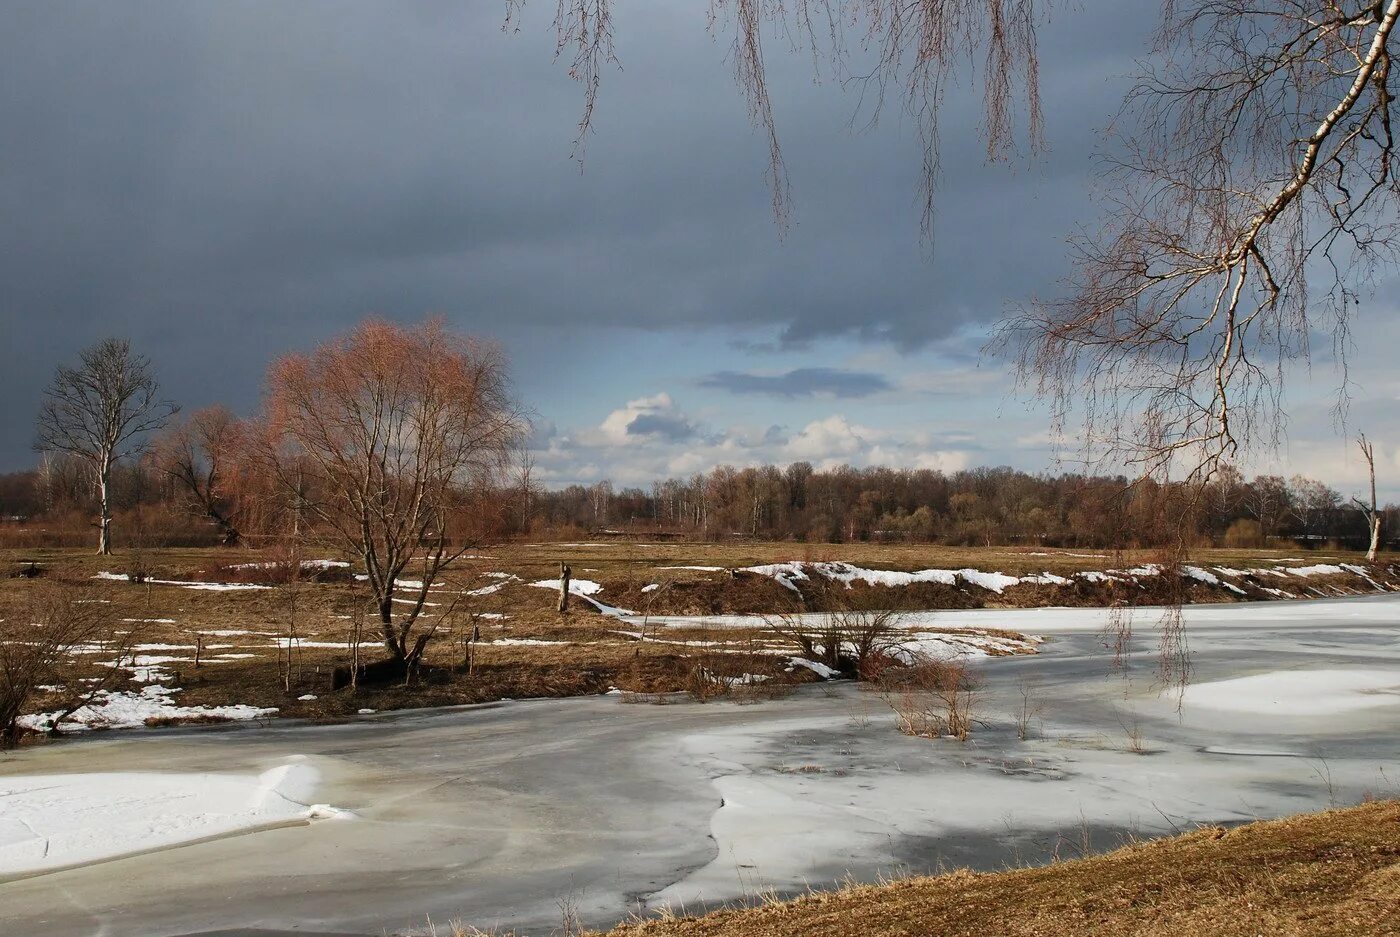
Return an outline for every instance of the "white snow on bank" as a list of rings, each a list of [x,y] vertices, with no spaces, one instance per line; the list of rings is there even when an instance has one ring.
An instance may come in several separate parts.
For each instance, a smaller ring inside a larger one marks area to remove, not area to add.
[[[1034,653],[1043,639],[1032,635],[1023,640],[992,635],[949,632],[914,632],[906,639],[901,640],[891,652],[910,661],[916,655],[941,660],[977,657],[991,657],[1015,654]]]
[[[1066,585],[1072,580],[1048,572],[1018,577],[971,568],[953,569],[925,569],[912,572],[870,569],[839,561],[810,563],[798,562],[760,565],[742,568],[736,571],[769,576],[789,589],[801,593],[797,582],[810,581],[817,576],[849,586],[858,581],[872,586],[904,587],[919,583],[934,583],[951,586],[967,583],[1001,595],[1008,587],[1021,584]],[[1114,578],[1106,574],[1082,574],[1100,578]],[[1154,570],[1138,569],[1129,573],[1146,573]]]
[[[637,611],[609,605],[589,596],[581,595],[578,597],[592,604],[599,613],[610,617],[619,618],[619,619],[638,615]]]
[[[213,591],[233,591],[264,590],[274,588],[270,586],[254,584],[169,580],[147,578],[141,582],[145,584],[174,586],[196,590]],[[91,578],[115,581],[131,581],[131,576],[127,574],[108,572],[99,572]]]
[[[307,559],[300,562],[301,569],[314,569],[325,570],[341,568],[349,568],[351,564],[345,561],[330,559]],[[267,562],[254,562],[231,565],[228,569],[271,569],[280,567],[286,564],[274,561]]]
[[[1341,566],[1326,564],[1318,564],[1306,567],[1286,568],[1284,571],[1292,575],[1303,577],[1308,577],[1316,575],[1338,575],[1347,572]]]
[[[299,637],[276,637],[271,643],[275,646],[285,649],[292,645],[296,648],[341,649],[348,649],[350,645],[349,640],[335,641],[324,641],[310,640]],[[372,637],[361,637],[357,643],[362,646],[377,644],[379,639]]]
[[[783,564],[770,564],[748,567],[740,571],[743,571],[768,576],[790,590],[800,594],[801,590],[796,584],[795,580],[807,580],[808,576],[803,572],[803,563],[785,563]]]
[[[255,719],[276,714],[277,708],[263,708],[240,704],[228,706],[178,706],[171,697],[178,690],[159,685],[145,686],[139,693],[119,691],[99,691],[91,704],[80,708],[61,723],[63,729],[132,728],[144,726],[148,720],[194,720],[202,717],[233,720]],[[52,712],[22,716],[19,721],[23,727],[36,731],[47,731],[59,712]]]
[[[1191,578],[1209,585],[1222,586],[1239,595],[1247,595],[1244,590],[1233,584],[1224,581],[1212,572],[1199,567],[1187,565],[1182,567],[1183,574]]]
[[[607,616],[619,618],[636,615],[636,611],[609,605],[593,597],[602,590],[601,584],[591,580],[570,578],[569,592],[593,605],[598,612]],[[560,587],[560,579],[544,580],[529,583],[530,587],[547,588],[557,591]]]
[[[275,632],[234,629],[216,629],[212,630],[201,630],[196,633],[207,636],[226,637],[242,636],[246,635],[273,636]]]
[[[1378,707],[1400,705],[1400,670],[1358,669],[1305,669],[1301,670],[1282,670],[1187,686],[1182,700],[1185,705],[1226,712],[1287,716],[1324,716]]]
[[[258,774],[124,772],[0,777],[0,879],[89,864],[223,836],[337,816],[342,813],[326,805],[312,803],[319,773],[310,766],[295,760]]]
[[[1161,576],[1166,570],[1159,564],[1150,563],[1127,569],[1085,570],[1068,577],[1047,572],[1018,576],[970,568],[956,569],[925,569],[911,572],[869,569],[844,562],[807,562],[793,561],[740,568],[735,571],[768,576],[794,592],[802,593],[799,584],[821,578],[849,586],[858,581],[874,586],[905,587],[918,583],[929,582],[952,586],[971,585],[1002,595],[1008,587],[1023,584],[1067,586],[1075,579],[1097,583],[1108,582],[1139,583],[1143,578]],[[1271,576],[1280,577],[1350,574],[1362,578],[1378,592],[1389,591],[1372,579],[1364,568],[1344,564],[1340,566],[1320,564],[1306,567],[1276,567],[1272,569],[1236,569],[1217,567],[1215,572],[1196,566],[1182,566],[1181,574],[1196,581],[1226,589],[1240,596],[1249,596],[1244,589],[1219,577]],[[713,570],[709,567],[658,567],[665,569]]]
[[[520,581],[518,577],[513,574],[496,572],[488,572],[483,575],[497,579],[498,582],[467,591],[463,594],[471,596],[482,596],[492,594],[504,588],[512,582]]]
[[[495,646],[552,646],[567,645],[573,642],[541,639],[523,638],[514,639],[512,638],[502,638],[489,641],[488,643]]]
[[[590,596],[602,591],[602,586],[597,582],[585,579],[571,579],[569,586],[570,593],[583,596]],[[557,591],[560,587],[560,579],[535,581],[528,584],[533,587],[551,589]]]
[[[1061,607],[939,610],[901,613],[897,620],[899,626],[909,629],[994,628],[1032,634],[1100,631],[1123,620],[1145,634],[1158,626],[1170,609],[1143,606],[1134,608]],[[1244,602],[1221,605],[1185,605],[1179,613],[1188,627],[1225,628],[1315,629],[1319,621],[1333,621],[1340,624],[1363,615],[1400,625],[1400,603],[1330,597],[1319,600],[1291,602]],[[763,615],[650,616],[648,622],[653,627],[723,628],[764,628],[768,623]],[[818,626],[825,618],[823,612],[794,615],[792,619]],[[631,624],[641,625],[640,619],[628,619]]]
[[[789,657],[789,669],[796,667],[802,667],[812,671],[824,679],[831,679],[840,676],[840,672],[823,663],[800,657]]]

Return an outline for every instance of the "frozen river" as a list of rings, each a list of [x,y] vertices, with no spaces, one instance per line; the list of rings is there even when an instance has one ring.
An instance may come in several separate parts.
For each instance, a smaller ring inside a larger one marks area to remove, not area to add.
[[[558,927],[564,905],[596,925],[667,904],[694,910],[770,887],[786,892],[886,872],[1037,862],[1208,822],[1231,823],[1400,794],[1400,596],[1188,608],[1194,674],[1181,712],[1151,686],[1155,640],[1149,615],[1141,621],[1128,681],[1112,672],[1093,609],[938,613],[939,625],[999,626],[1048,636],[1041,655],[982,662],[988,688],[977,715],[989,723],[964,744],[902,737],[880,698],[850,685],[827,684],[761,704],[623,704],[616,696],[379,715],[352,724],[116,733],[27,750],[0,760],[0,791],[58,791],[46,813],[26,816],[0,798],[0,859],[11,856],[10,879],[0,884],[0,933],[118,937],[280,934],[380,935],[459,918],[477,926],[546,934]],[[239,836],[210,821],[208,803],[239,802],[246,821]],[[1019,740],[1013,716],[1025,690],[1039,711],[1033,739]],[[129,798],[131,822],[117,830],[98,806]],[[130,840],[163,847],[109,861],[90,861]],[[16,868],[64,865],[63,855],[88,864],[18,879]]]

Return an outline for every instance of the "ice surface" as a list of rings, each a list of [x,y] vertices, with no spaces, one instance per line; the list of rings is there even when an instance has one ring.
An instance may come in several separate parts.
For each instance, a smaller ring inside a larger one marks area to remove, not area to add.
[[[98,907],[106,937],[314,929],[376,935],[455,917],[496,932],[547,933],[558,926],[560,899],[572,898],[588,926],[607,926],[636,911],[730,901],[768,886],[795,891],[888,873],[965,864],[984,869],[1044,862],[1088,831],[1096,849],[1206,823],[1231,823],[1352,803],[1366,796],[1394,796],[1400,755],[1394,728],[1400,713],[1391,703],[1298,716],[1208,708],[1188,694],[1178,703],[1155,686],[1158,608],[1126,612],[1135,629],[1125,677],[1099,632],[1113,615],[1096,609],[983,610],[933,613],[911,622],[911,633],[936,635],[944,627],[996,628],[1051,635],[1039,654],[974,661],[985,684],[968,742],[903,737],[880,696],[844,681],[749,704],[630,706],[618,695],[381,714],[346,724],[200,733],[142,733],[28,748],[5,766],[34,776],[122,771],[248,774],[300,752],[317,758],[328,786],[317,798],[345,804],[372,821],[254,834],[6,885],[3,900],[6,933],[89,933]],[[1357,672],[1400,674],[1400,595],[1317,601],[1243,603],[1185,608],[1195,684],[1239,699],[1264,695],[1230,682],[1255,677],[1313,681],[1290,695],[1344,699],[1388,695],[1382,678],[1362,682]],[[1015,727],[1026,691],[1041,713],[1024,740]]]
[[[1188,705],[1213,710],[1277,716],[1322,716],[1384,706],[1400,706],[1400,670],[1316,668],[1274,671],[1217,681],[1188,685],[1183,698]]]
[[[335,809],[313,803],[318,775],[313,766],[291,760],[259,774],[124,772],[0,776],[0,879],[69,867],[255,830],[338,815]]]

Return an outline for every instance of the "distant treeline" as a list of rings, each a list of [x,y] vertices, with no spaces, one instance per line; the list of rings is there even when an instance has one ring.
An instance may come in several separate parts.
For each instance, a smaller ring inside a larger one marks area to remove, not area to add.
[[[535,533],[564,528],[643,535],[649,530],[710,540],[738,537],[819,542],[887,541],[940,543],[949,545],[1032,544],[1096,547],[1147,547],[1183,534],[1195,542],[1254,548],[1289,539],[1304,545],[1335,543],[1364,547],[1367,529],[1362,514],[1337,490],[1307,477],[1258,476],[1248,481],[1228,465],[1201,491],[1147,482],[1131,485],[1129,478],[1066,474],[1032,474],[1005,467],[948,472],[843,466],[821,471],[802,461],[783,468],[772,466],[738,469],[725,466],[692,477],[615,490],[608,482],[534,494],[530,513]],[[1392,536],[1400,519],[1400,506],[1387,506],[1386,537]]]
[[[1324,483],[1304,477],[1259,476],[1247,480],[1228,466],[1202,491],[1147,482],[1130,486],[1128,478],[1067,474],[1033,474],[1002,467],[953,472],[843,467],[820,471],[800,461],[785,467],[734,468],[725,466],[685,479],[667,479],[645,488],[616,488],[608,482],[546,491],[524,472],[480,509],[491,521],[467,526],[488,536],[544,539],[621,536],[707,540],[746,538],[816,542],[903,542],[957,545],[1040,545],[1060,547],[1150,547],[1185,534],[1194,543],[1241,547],[1287,544],[1364,546],[1365,522],[1349,498]],[[51,456],[37,469],[0,475],[0,513],[5,541],[16,545],[87,544],[95,511],[91,471],[75,460]],[[118,465],[112,485],[121,530],[152,545],[217,543],[221,535],[184,486],[149,458]],[[245,536],[251,544],[281,536],[290,516],[288,510],[245,511]],[[1400,528],[1400,506],[1390,505],[1384,529],[1389,542]]]

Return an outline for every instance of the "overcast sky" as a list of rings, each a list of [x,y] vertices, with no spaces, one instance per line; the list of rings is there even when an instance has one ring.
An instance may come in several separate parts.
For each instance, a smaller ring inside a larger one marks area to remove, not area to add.
[[[1066,268],[1065,235],[1096,224],[1093,157],[1160,7],[1140,0],[1062,5],[1041,33],[1049,153],[988,166],[977,130],[981,97],[967,82],[949,92],[943,124],[943,168],[932,257],[919,243],[917,137],[893,111],[874,129],[852,129],[856,89],[814,79],[811,58],[771,50],[770,79],[793,188],[796,224],[780,238],[764,184],[765,148],[730,77],[727,33],[707,33],[705,0],[618,4],[616,37],[623,70],[607,73],[584,171],[569,157],[582,96],[553,54],[552,2],[534,0],[513,35],[501,30],[501,2],[10,0],[0,41],[0,313],[5,324],[0,470],[28,467],[38,397],[54,366],[105,335],[129,336],[152,360],[168,394],[189,409],[218,401],[251,413],[269,360],[284,350],[309,346],[371,313],[409,322],[439,312],[461,330],[495,336],[508,347],[519,394],[535,414],[539,472],[551,485],[609,477],[621,485],[728,464],[794,461],[957,468],[990,463],[1055,470],[1042,407],[1015,394],[1004,365],[979,353],[991,327],[1013,304],[1054,294]],[[1380,440],[1383,488],[1400,499],[1400,380],[1391,366],[1400,335],[1390,283],[1364,307],[1352,364],[1352,423]],[[1350,494],[1360,469],[1329,410],[1337,378],[1326,353],[1291,385],[1289,447],[1251,468],[1319,474]]]

